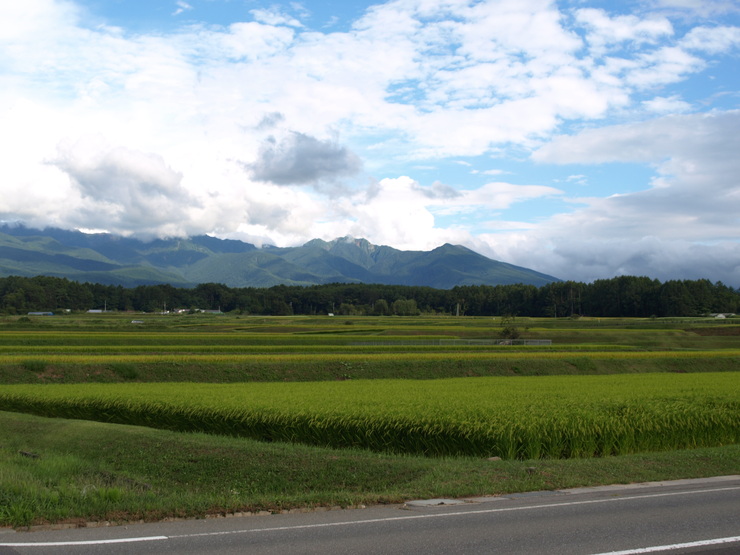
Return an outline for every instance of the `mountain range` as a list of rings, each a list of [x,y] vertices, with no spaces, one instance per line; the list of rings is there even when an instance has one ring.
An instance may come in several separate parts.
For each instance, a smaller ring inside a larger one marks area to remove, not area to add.
[[[539,286],[561,280],[532,270],[490,259],[460,245],[445,244],[430,251],[403,251],[387,246],[376,246],[364,239],[346,237],[328,241],[314,239],[299,247],[258,247],[238,240],[220,239],[207,235],[146,241],[104,233],[92,234],[55,228],[35,229],[19,226],[2,225],[0,229],[0,276],[55,276],[77,281],[131,287],[147,284],[168,284],[178,287],[188,287],[203,283],[221,283],[230,287],[270,287],[276,285],[312,285],[338,282],[425,286],[441,289],[462,285],[489,285],[523,283]]]

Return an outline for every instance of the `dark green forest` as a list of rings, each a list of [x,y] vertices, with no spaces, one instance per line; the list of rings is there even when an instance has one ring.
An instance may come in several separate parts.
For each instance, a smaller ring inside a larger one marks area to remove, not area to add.
[[[339,315],[377,315],[456,314],[474,316],[512,315],[530,317],[567,317],[577,315],[600,317],[652,317],[697,316],[713,313],[740,313],[740,292],[719,282],[713,283],[708,280],[674,280],[663,282],[645,277],[623,276],[586,283],[567,281],[537,287],[532,285],[462,286],[444,290],[427,287],[337,283],[304,287],[280,285],[268,288],[230,288],[222,284],[207,283],[191,288],[178,288],[168,285],[148,285],[131,288],[91,283],[81,283],[62,278],[39,276],[30,278],[11,276],[0,279],[0,312],[7,314],[25,314],[32,311],[91,310],[159,312],[166,310],[215,310],[260,315],[312,315],[332,313]]]

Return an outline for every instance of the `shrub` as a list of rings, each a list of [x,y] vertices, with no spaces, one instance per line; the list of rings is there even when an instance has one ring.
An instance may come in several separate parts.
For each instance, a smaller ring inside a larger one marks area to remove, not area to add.
[[[110,365],[111,370],[120,377],[125,380],[134,380],[138,378],[139,374],[138,370],[134,364],[130,363],[122,362],[114,363]]]
[[[47,367],[47,363],[45,360],[37,359],[28,359],[21,362],[21,366],[26,370],[39,373],[44,371]]]

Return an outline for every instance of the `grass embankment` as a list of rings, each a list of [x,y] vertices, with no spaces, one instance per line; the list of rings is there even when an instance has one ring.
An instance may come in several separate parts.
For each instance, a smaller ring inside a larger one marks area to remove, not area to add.
[[[382,503],[398,503],[409,499],[490,495],[537,490],[735,474],[740,473],[740,445],[726,447],[588,459],[520,461],[492,461],[469,457],[435,458],[378,454],[362,450],[337,450],[209,435],[177,433],[140,427],[58,419],[0,412],[0,427],[5,431],[0,448],[0,525],[21,526],[61,522],[155,520],[171,517],[200,517],[210,514],[287,510],[292,508],[346,506]]]
[[[359,379],[436,379],[460,377],[573,375],[672,372],[679,373],[736,371],[740,366],[740,351],[722,352],[611,353],[597,352],[543,353],[519,351],[515,353],[397,353],[369,354],[347,353],[338,354],[212,355],[182,354],[104,355],[21,355],[0,357],[0,383],[46,383],[195,382],[224,383],[279,381],[321,381]]]

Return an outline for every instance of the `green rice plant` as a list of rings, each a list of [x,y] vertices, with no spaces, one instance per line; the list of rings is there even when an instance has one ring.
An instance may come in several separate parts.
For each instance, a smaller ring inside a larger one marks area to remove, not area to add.
[[[188,361],[202,363],[233,363],[243,361],[269,362],[274,361],[298,361],[308,364],[316,362],[347,363],[361,363],[368,359],[368,353],[341,352],[337,353],[315,352],[276,352],[272,354],[236,353],[179,353],[98,354],[92,349],[86,354],[51,354],[45,357],[46,363],[57,364],[84,364],[94,360],[100,363],[111,364],[116,362],[173,363]],[[453,356],[449,353],[428,350],[420,352],[378,352],[372,354],[372,360],[380,362],[393,361],[434,363],[455,360],[479,362],[504,359],[514,359],[523,364],[528,360],[572,360],[573,354],[569,352],[518,352],[514,355],[509,351],[481,352],[456,352]],[[589,356],[593,361],[600,358],[618,361],[639,361],[646,360],[658,363],[669,363],[673,360],[690,359],[700,360],[719,359],[740,359],[740,350],[726,350],[724,351],[679,351],[639,352],[621,351],[593,354]],[[22,355],[9,355],[2,357],[6,363],[35,364],[37,359],[31,359]]]
[[[452,455],[499,456],[506,458],[551,458],[604,456],[627,453],[730,444],[740,441],[740,408],[736,373],[710,373],[702,374],[647,374],[604,376],[559,376],[516,378],[473,378],[434,380],[352,380],[340,382],[221,384],[163,384],[0,386],[0,409],[30,412],[42,415],[133,424],[175,430],[194,431],[249,437],[266,441],[285,441],[337,447],[358,447],[381,451],[442,456]]]

